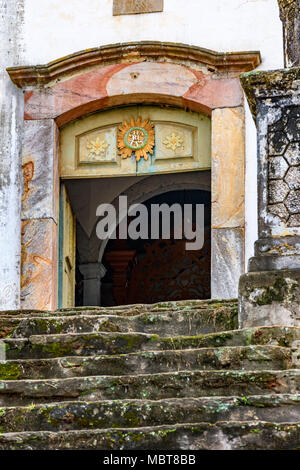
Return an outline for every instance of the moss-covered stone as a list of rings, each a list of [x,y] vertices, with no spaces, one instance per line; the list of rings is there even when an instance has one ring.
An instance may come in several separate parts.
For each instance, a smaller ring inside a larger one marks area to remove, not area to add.
[[[109,309],[80,309],[55,312],[34,312],[25,319],[24,312],[1,317],[15,322],[12,337],[6,339],[8,362],[0,364],[0,449],[45,449],[49,448],[118,449],[151,449],[211,448],[260,448],[263,439],[268,448],[296,448],[300,430],[296,424],[300,408],[300,370],[294,362],[295,341],[300,339],[300,329],[291,327],[260,327],[237,330],[237,304],[235,300],[227,301],[194,301],[163,303],[152,306],[132,306]]]
[[[1,363],[0,361],[0,380],[15,380],[19,379],[22,375],[22,366],[14,363],[5,362],[7,363]]]

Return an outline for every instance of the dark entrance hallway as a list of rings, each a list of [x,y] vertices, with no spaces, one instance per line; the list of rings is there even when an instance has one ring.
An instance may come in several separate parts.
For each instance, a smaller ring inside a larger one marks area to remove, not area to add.
[[[154,240],[131,240],[110,240],[107,246],[103,263],[107,271],[106,275],[102,280],[101,305],[108,306],[127,304],[148,303],[193,299],[210,299],[211,245],[210,241],[211,207],[210,192],[199,190],[181,190],[168,192],[152,198],[143,203],[148,209],[153,204],[161,204],[165,203],[171,206],[176,203],[181,205],[183,210],[183,204],[205,204],[205,243],[201,250],[192,251],[186,250],[186,239],[179,240],[174,238],[174,221],[171,217],[171,238],[167,240],[162,238]],[[193,213],[193,223],[196,217]],[[149,227],[151,222],[149,217]]]

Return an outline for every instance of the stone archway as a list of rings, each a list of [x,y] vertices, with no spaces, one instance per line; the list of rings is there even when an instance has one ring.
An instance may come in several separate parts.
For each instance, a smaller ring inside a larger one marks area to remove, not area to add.
[[[128,190],[122,192],[122,195],[127,196],[129,205],[142,203],[154,197],[170,191],[184,190],[191,189],[198,190],[196,189],[211,191],[211,183],[210,170],[197,173],[191,173],[175,174],[158,176],[154,175],[141,182],[139,182],[128,188]],[[98,262],[101,263],[107,244],[109,240],[107,239],[99,243],[99,253]],[[118,214],[118,197],[111,201]]]
[[[23,252],[22,281],[22,308],[54,309],[57,305],[57,258],[59,178],[59,129],[66,124],[89,113],[118,106],[143,103],[170,105],[208,114],[212,121],[212,203],[213,261],[219,270],[219,277],[232,277],[232,284],[237,286],[240,275],[244,270],[243,262],[244,242],[244,120],[243,95],[238,77],[241,72],[252,70],[260,64],[260,57],[258,52],[234,53],[218,53],[195,47],[181,45],[146,42],[142,43],[108,46],[72,55],[44,66],[10,68],[8,71],[14,83],[25,90],[25,122],[24,157],[34,170],[23,199],[22,219],[23,223]],[[212,286],[212,297],[231,297],[237,294],[219,283],[217,276]],[[46,289],[50,293],[46,301],[43,293]],[[34,261],[42,258],[41,264]]]

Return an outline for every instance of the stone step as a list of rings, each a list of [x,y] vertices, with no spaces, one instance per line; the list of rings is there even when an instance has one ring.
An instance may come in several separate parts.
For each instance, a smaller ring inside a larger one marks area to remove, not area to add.
[[[106,355],[77,357],[73,356],[58,358],[11,360],[0,364],[0,380],[35,379],[62,378],[98,375],[100,370],[102,375],[119,375],[148,374],[160,372],[167,372],[185,370],[217,370],[221,369],[230,370],[262,370],[271,369],[275,370],[296,368],[300,367],[295,364],[292,349],[278,346],[257,346],[241,346],[182,350],[150,351],[110,356]]]
[[[0,314],[0,339],[12,336],[17,329],[19,325],[22,320],[20,317],[14,317],[16,318],[10,317],[2,317]]]
[[[84,307],[66,308],[53,311],[33,310],[20,310],[4,311],[0,312],[0,317],[21,317],[25,318],[41,316],[42,317],[51,317],[89,315],[116,315],[128,317],[150,312],[155,313],[160,312],[179,311],[192,310],[190,309],[203,310],[208,309],[212,311],[219,308],[226,307],[235,309],[237,307],[238,303],[237,299],[230,299],[222,300],[215,299],[211,300],[199,300],[179,301],[163,302],[155,304],[138,304],[113,307]]]
[[[225,332],[221,332],[204,335],[162,338],[157,335],[151,335],[143,333],[100,333],[44,335],[34,335],[26,339],[16,338],[7,338],[3,340],[6,344],[7,350],[6,359],[46,358],[70,356],[86,356],[108,354],[125,354],[138,351],[163,350],[176,350],[213,347],[259,345],[277,345],[287,347],[291,347],[295,341],[300,339],[300,327],[274,327],[259,327],[241,330],[236,330]]]
[[[22,317],[0,317],[0,337],[4,338],[9,335],[15,338],[22,337],[29,337],[33,335],[52,334],[86,333],[93,332],[140,332],[150,334],[158,334],[162,337],[167,336],[187,336],[197,332],[197,334],[204,334],[238,328],[237,311],[237,307],[227,307],[222,306],[217,309],[192,309],[180,311],[150,312],[128,317],[113,315],[88,315],[40,317],[30,317],[26,319]]]
[[[92,333],[80,334],[76,333],[52,335],[34,335],[29,338],[25,339],[6,338],[3,340],[6,344],[6,359],[27,358],[45,358],[71,356],[89,356],[105,354],[123,354],[143,350],[150,350],[153,343],[154,349],[157,349],[160,338],[156,335],[149,335],[142,333]]]
[[[45,431],[8,433],[0,435],[0,450],[68,450],[72,449],[81,450],[181,450],[292,450],[299,449],[300,435],[300,423],[286,424],[269,423],[253,421],[238,421],[236,422],[221,422],[214,424],[206,423],[162,426],[126,429],[122,428],[116,429],[104,429],[54,432]]]
[[[0,382],[0,406],[9,406],[26,405],[32,403],[49,403],[59,401],[68,401],[72,400],[87,401],[115,400],[126,399],[147,399],[158,400],[170,398],[181,398],[219,396],[240,396],[272,394],[295,394],[300,392],[300,370],[276,371],[186,371],[151,374],[120,376],[116,377],[108,376],[96,376],[61,379],[27,380],[7,381]]]
[[[214,423],[221,421],[255,421],[274,422],[274,410],[276,406],[276,423],[293,423],[299,421],[300,411],[300,395],[265,395],[245,397],[190,398],[172,399],[158,401],[144,400],[130,400],[91,402],[77,402],[55,403],[44,405],[0,408],[0,433],[31,431],[59,431],[110,428],[131,428],[203,422]]]

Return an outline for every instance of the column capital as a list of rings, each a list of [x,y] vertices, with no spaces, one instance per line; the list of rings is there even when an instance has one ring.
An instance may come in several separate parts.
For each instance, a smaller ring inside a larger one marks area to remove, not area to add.
[[[97,263],[90,263],[79,265],[79,269],[84,278],[84,280],[96,279],[100,280],[104,277],[106,273],[106,269],[102,263],[95,262]]]
[[[299,95],[300,83],[300,67],[293,67],[293,68],[273,70],[269,71],[258,71],[245,73],[240,76],[240,80],[248,101],[250,109],[255,120],[257,115],[257,110],[259,102],[268,98],[285,97],[291,97],[294,95]]]
[[[83,304],[86,306],[101,306],[101,279],[106,275],[106,269],[102,263],[94,262],[96,263],[88,263],[79,265],[79,269],[84,278],[83,283],[84,288],[83,299]]]
[[[299,12],[300,4],[299,0],[278,0],[278,3],[280,11],[280,19],[284,22],[285,18],[291,14],[295,14]]]

